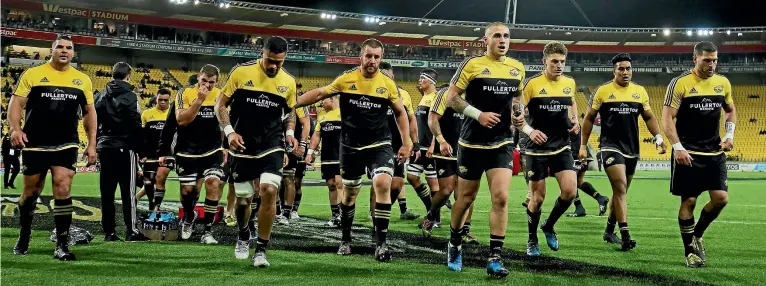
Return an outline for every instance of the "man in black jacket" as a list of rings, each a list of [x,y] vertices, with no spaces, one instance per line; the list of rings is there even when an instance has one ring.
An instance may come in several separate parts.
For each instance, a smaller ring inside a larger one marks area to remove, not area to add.
[[[14,181],[20,170],[19,156],[22,150],[17,148],[12,147],[10,137],[7,132],[2,138],[2,155],[4,167],[4,180],[3,189],[11,188],[12,189],[17,189],[14,185]]]
[[[131,74],[132,68],[128,63],[120,62],[114,65],[112,72],[113,80],[109,82],[104,90],[96,96],[95,103],[98,121],[97,149],[101,164],[100,181],[101,201],[103,210],[102,219],[102,227],[105,234],[105,241],[116,241],[120,239],[115,233],[115,210],[114,203],[116,187],[119,183],[122,199],[124,220],[126,227],[126,241],[138,241],[149,240],[137,230],[136,203],[136,191],[138,154],[142,145],[142,130],[140,108],[137,95],[133,91],[134,87],[128,82]]]

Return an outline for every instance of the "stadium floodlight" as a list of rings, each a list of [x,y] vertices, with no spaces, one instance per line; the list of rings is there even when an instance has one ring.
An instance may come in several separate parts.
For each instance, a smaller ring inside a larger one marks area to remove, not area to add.
[[[369,17],[364,17],[364,22],[367,23],[369,22]]]
[[[198,5],[200,3],[199,0],[194,0],[194,5]]]
[[[226,7],[227,9],[230,7],[230,3],[227,2],[225,5],[225,9]]]
[[[726,33],[728,35],[732,34],[731,33],[731,30],[727,30]]]
[[[697,35],[700,36],[704,35],[707,33],[703,30],[697,30]]]
[[[434,24],[432,23],[428,23],[428,26],[432,26]]]
[[[743,36],[743,34],[744,33],[740,32],[736,35],[739,36]]]
[[[476,27],[475,29],[474,27],[474,31],[479,31],[482,29],[480,27]]]
[[[331,14],[331,19],[334,19],[332,20],[336,19],[337,15],[333,14],[332,16]]]
[[[320,16],[320,18],[325,19],[327,15],[325,13],[321,13]]]
[[[380,22],[379,25],[384,25],[387,23],[384,21],[382,22]]]
[[[224,8],[224,3],[222,2],[219,3],[219,8]]]
[[[686,32],[687,36],[692,36],[693,32],[691,30],[687,30]]]
[[[380,18],[375,18],[375,22],[378,23],[380,22]]]
[[[664,28],[663,33],[665,36],[669,36],[670,35],[670,31],[669,29],[665,29]]]
[[[423,22],[422,21],[418,21],[418,26],[422,26]]]
[[[652,32],[651,37],[656,37],[657,36],[654,32],[653,34]]]

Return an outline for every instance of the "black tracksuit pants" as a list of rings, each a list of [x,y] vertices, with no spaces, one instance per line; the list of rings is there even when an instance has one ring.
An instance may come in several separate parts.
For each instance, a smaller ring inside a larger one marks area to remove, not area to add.
[[[117,186],[119,185],[121,193],[124,221],[127,233],[140,233],[137,228],[136,199],[136,188],[138,165],[137,156],[134,151],[126,149],[103,149],[99,152],[99,160],[101,164],[100,177],[100,187],[102,210],[102,218],[101,222],[104,233],[109,234],[115,233],[115,194]]]

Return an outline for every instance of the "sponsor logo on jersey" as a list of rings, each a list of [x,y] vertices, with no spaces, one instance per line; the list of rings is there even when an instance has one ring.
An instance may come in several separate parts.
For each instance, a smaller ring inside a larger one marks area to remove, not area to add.
[[[481,73],[481,75],[491,75],[491,73],[489,69],[487,68],[485,68]]]
[[[547,91],[544,89],[543,89],[538,93],[541,95],[547,94]]]
[[[616,99],[616,96],[613,94],[612,94],[607,98],[610,99]]]
[[[255,104],[256,106],[265,108],[278,107],[279,107],[279,104],[275,102],[271,101],[271,100],[268,95],[264,94],[260,94],[257,98],[246,98],[246,102]]]
[[[506,82],[502,80],[500,80],[495,83],[495,85],[486,85],[482,87],[482,91],[485,91],[492,92],[496,95],[507,95],[518,90],[518,86],[511,86]]]
[[[638,113],[638,109],[636,108],[632,108],[629,104],[625,103],[621,103],[619,107],[614,107],[609,109],[610,112],[616,112],[620,114],[629,114]]]
[[[696,94],[699,92],[696,90],[697,89],[693,87],[689,92],[689,94]]]
[[[49,83],[49,79],[48,81],[47,77],[43,77],[40,81],[42,83]]]
[[[349,90],[353,90],[356,91],[357,89],[356,85],[354,84],[352,84],[349,89]]]
[[[47,92],[41,93],[41,97],[50,99],[51,100],[59,101],[66,100],[75,100],[77,99],[77,95],[71,94],[69,94],[60,89],[56,89],[52,92]]]
[[[569,109],[569,105],[562,104],[562,103],[556,100],[552,100],[548,103],[539,105],[539,109],[551,112],[558,112],[562,111],[567,110]]]
[[[375,109],[382,108],[382,104],[376,103],[371,102],[367,97],[363,96],[358,99],[349,99],[349,103],[350,103],[360,108],[369,109]]]
[[[718,102],[712,102],[714,101],[708,98],[705,98],[701,100],[701,103],[692,103],[690,104],[690,108],[699,110],[700,111],[712,111],[714,110],[722,107],[722,103]]]
[[[244,86],[249,87],[254,87],[254,85],[252,81],[253,80],[251,80],[247,81],[244,85]]]

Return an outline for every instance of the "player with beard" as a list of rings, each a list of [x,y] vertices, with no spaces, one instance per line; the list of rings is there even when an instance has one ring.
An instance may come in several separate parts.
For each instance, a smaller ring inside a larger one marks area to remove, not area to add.
[[[668,139],[672,143],[673,153],[671,160],[671,194],[681,197],[678,220],[684,247],[687,267],[700,267],[706,264],[705,250],[702,237],[709,225],[716,219],[728,202],[728,190],[726,160],[725,152],[733,150],[736,115],[731,85],[727,78],[715,73],[718,60],[718,51],[716,46],[709,42],[701,42],[694,46],[694,68],[673,79],[668,87],[663,108],[663,128]],[[694,213],[698,196],[707,190],[711,200],[703,207],[699,219],[695,226]],[[725,122],[725,134],[722,139],[719,132],[721,109],[723,109]]]
[[[457,159],[452,146],[457,146],[459,140],[460,130],[464,116],[447,107],[446,100],[444,100],[448,85],[439,89],[430,112],[428,122],[429,127],[434,135],[434,139],[429,150],[433,150],[433,154],[434,162],[437,172],[438,183],[440,187],[440,191],[433,196],[431,206],[426,217],[422,223],[421,227],[425,236],[430,236],[441,205],[445,203],[453,193],[458,181],[457,168]],[[479,244],[478,239],[470,232],[470,228],[474,205],[472,204],[467,212],[463,229],[463,242],[470,244]]]
[[[508,218],[507,201],[512,175],[513,161],[511,105],[521,94],[522,82],[525,76],[524,64],[506,56],[510,42],[510,30],[504,23],[491,23],[486,27],[483,39],[487,46],[485,54],[467,58],[460,66],[453,78],[444,100],[454,111],[465,115],[462,125],[457,154],[458,173],[459,177],[457,187],[458,196],[452,208],[450,226],[451,230],[450,241],[448,245],[448,268],[453,271],[462,271],[462,242],[464,218],[477,196],[482,175],[486,173],[492,204],[490,212],[490,252],[487,263],[487,274],[493,277],[506,277],[510,272],[503,266],[501,255],[505,237]],[[459,96],[465,91],[465,98]]]
[[[164,185],[170,169],[166,168],[160,168],[159,163],[158,145],[160,141],[160,137],[165,125],[168,114],[170,95],[170,91],[163,88],[158,91],[156,98],[156,105],[152,108],[143,111],[141,117],[144,130],[144,151],[142,160],[143,164],[142,168],[144,177],[143,180],[144,186],[142,190],[137,193],[136,197],[139,201],[145,194],[148,195],[150,211],[156,211],[157,200],[156,196],[163,197],[165,192]],[[162,181],[158,182],[159,177]]]
[[[201,239],[202,244],[217,244],[217,240],[211,235],[212,224],[217,211],[218,203],[221,194],[220,190],[225,176],[222,167],[224,158],[222,144],[221,130],[215,117],[215,103],[221,92],[216,86],[219,75],[219,69],[212,65],[206,65],[199,71],[197,84],[180,90],[175,103],[176,107],[176,118],[178,125],[176,143],[174,150],[181,189],[181,197],[184,215],[181,231],[181,238],[187,241],[191,236],[197,215],[194,208],[204,183],[206,192],[204,217],[205,231]]]
[[[283,168],[287,163],[285,148],[297,148],[298,142],[293,136],[295,125],[295,114],[290,107],[296,103],[296,79],[282,68],[287,55],[287,41],[281,37],[272,37],[265,40],[261,59],[238,65],[233,68],[216,105],[216,113],[218,121],[223,128],[230,146],[230,164],[231,180],[237,195],[237,203],[235,211],[238,228],[238,240],[234,250],[236,259],[247,259],[249,255],[249,242],[251,235],[248,219],[252,212],[251,205],[256,191],[260,199],[256,248],[252,261],[254,267],[266,267],[270,265],[266,256],[266,251],[271,235],[273,223],[276,216],[276,205]]]
[[[354,217],[356,198],[360,189],[365,169],[371,169],[373,174],[372,182],[376,192],[375,229],[377,237],[375,255],[376,260],[384,262],[391,260],[392,256],[386,242],[391,209],[390,189],[393,172],[396,164],[391,143],[391,137],[386,118],[387,109],[391,107],[397,119],[398,130],[403,142],[397,156],[398,164],[405,163],[414,145],[409,137],[409,122],[406,109],[401,101],[397,86],[389,76],[379,71],[379,65],[383,57],[383,43],[374,39],[369,39],[361,44],[360,66],[343,73],[328,86],[312,90],[299,97],[296,108],[309,105],[336,94],[340,94],[341,126],[340,172],[344,186],[344,196],[341,207],[342,242],[337,254],[348,256],[351,252],[351,227]]]
[[[338,96],[335,96],[322,99],[322,106],[325,113],[319,116],[307,153],[306,161],[308,165],[314,162],[316,154],[315,152],[321,143],[321,176],[326,182],[329,193],[329,199],[331,210],[331,218],[328,222],[328,225],[334,227],[341,227],[339,199],[342,197],[343,186],[340,174],[339,162],[341,119]]]
[[[18,80],[9,104],[8,116],[11,144],[17,148],[23,148],[24,155],[23,168],[24,189],[19,201],[19,212],[20,234],[13,251],[15,255],[27,255],[31,236],[31,227],[38,198],[42,192],[47,174],[50,170],[52,180],[53,206],[52,210],[56,228],[56,245],[53,257],[62,261],[68,261],[77,259],[68,249],[69,231],[72,220],[73,206],[71,196],[71,187],[77,159],[79,142],[78,127],[81,112],[88,141],[83,157],[90,165],[96,163],[96,114],[91,80],[87,75],[73,68],[70,64],[75,51],[71,36],[57,36],[51,47],[52,56],[49,61],[41,65],[27,69]],[[22,131],[21,127],[22,110],[26,110],[25,123]]]

